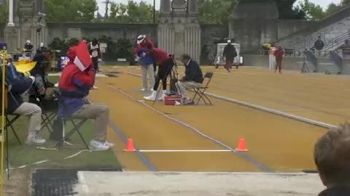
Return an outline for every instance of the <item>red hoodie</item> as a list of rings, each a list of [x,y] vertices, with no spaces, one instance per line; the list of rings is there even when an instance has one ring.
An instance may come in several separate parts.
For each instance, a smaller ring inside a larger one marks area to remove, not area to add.
[[[162,64],[163,62],[170,58],[168,53],[164,50],[159,48],[153,48],[153,53],[155,60],[158,65]]]
[[[152,49],[155,48],[153,41],[147,37],[140,43],[140,46],[148,49]]]

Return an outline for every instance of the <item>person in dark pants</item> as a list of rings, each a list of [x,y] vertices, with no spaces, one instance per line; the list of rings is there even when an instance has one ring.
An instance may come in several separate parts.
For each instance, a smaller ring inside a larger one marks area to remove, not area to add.
[[[99,69],[98,63],[100,58],[101,58],[101,56],[99,44],[97,39],[92,39],[94,40],[90,43],[89,47],[89,51],[92,59],[93,65],[95,70],[98,71]]]
[[[314,149],[314,160],[322,182],[328,188],[321,192],[319,196],[350,196],[350,130],[350,124],[347,123],[336,128],[331,129],[316,142]]]
[[[227,44],[224,49],[223,54],[224,57],[226,62],[225,64],[225,68],[229,73],[232,68],[233,62],[234,64],[234,59],[237,55],[236,48],[231,44],[231,40],[229,40],[228,39]],[[236,66],[236,69],[238,69],[238,63]]]
[[[275,71],[276,73],[278,69],[280,74],[281,72],[282,74],[282,61],[285,53],[283,48],[281,46],[277,46],[277,48],[275,52],[274,51],[274,55],[276,59],[276,64]]]
[[[156,100],[157,96],[157,90],[159,86],[160,81],[162,81],[162,93],[160,97],[158,97],[159,100],[163,100],[166,93],[167,85],[167,78],[171,72],[172,69],[174,65],[174,61],[172,57],[165,51],[161,49],[157,48],[153,48],[152,51],[154,57],[156,62],[158,65],[158,71],[155,79],[155,83],[150,96],[145,96],[144,99],[149,100]]]
[[[91,58],[94,68],[96,72],[96,74],[99,70],[99,66],[98,64],[101,59],[100,47],[97,39],[93,39],[93,40],[89,45],[89,52],[91,56]],[[93,88],[96,89],[98,88],[94,85]]]

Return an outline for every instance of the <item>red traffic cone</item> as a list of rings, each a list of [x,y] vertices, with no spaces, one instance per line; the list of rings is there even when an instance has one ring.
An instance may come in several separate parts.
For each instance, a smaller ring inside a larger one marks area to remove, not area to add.
[[[238,152],[247,152],[248,151],[245,139],[244,138],[240,138],[238,144],[237,148],[235,150]]]
[[[135,152],[136,150],[134,144],[133,139],[129,138],[127,142],[126,149],[124,149],[124,151],[129,152]]]

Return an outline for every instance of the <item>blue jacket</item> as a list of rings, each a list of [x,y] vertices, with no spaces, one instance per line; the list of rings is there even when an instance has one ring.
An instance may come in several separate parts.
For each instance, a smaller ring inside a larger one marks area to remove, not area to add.
[[[30,88],[31,88],[33,82],[32,79],[28,78],[25,77],[18,72],[17,71],[15,67],[12,63],[9,63],[8,66],[7,78],[10,89],[8,93],[8,105],[7,112],[9,113],[13,113],[23,102],[21,95],[22,94]]]
[[[154,57],[150,54],[148,49],[144,48],[140,48],[139,50],[138,48],[137,55],[138,55],[140,59],[139,58],[139,63],[143,66],[149,65],[153,65],[154,61]]]
[[[198,83],[202,83],[203,81],[203,75],[198,63],[195,61],[191,59],[187,66],[186,64],[185,67],[185,75],[183,79],[185,81],[193,81]]]

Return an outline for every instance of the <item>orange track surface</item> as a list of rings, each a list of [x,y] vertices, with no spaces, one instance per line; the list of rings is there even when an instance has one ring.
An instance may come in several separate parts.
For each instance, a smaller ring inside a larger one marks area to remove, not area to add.
[[[98,78],[97,83],[98,89],[92,92],[90,97],[95,102],[101,102],[107,104],[111,111],[111,121],[128,137],[133,138],[136,145],[139,149],[175,150],[182,149],[222,150],[226,148],[194,132],[194,128],[228,146],[235,148],[239,137],[245,137],[250,152],[242,154],[227,152],[212,152],[142,153],[157,170],[164,171],[283,171],[287,172],[300,171],[304,169],[314,169],[312,155],[314,142],[324,133],[326,129],[221,100],[213,99],[214,106],[165,106],[161,102],[154,104],[148,102],[148,107],[138,101],[142,99],[143,94],[140,90],[141,79],[127,73],[139,73],[139,69],[135,67],[105,67],[104,72],[116,76],[107,78]],[[208,92],[252,103],[332,124],[338,124],[350,118],[349,106],[350,90],[346,89],[350,82],[348,76],[334,76],[313,74],[305,75],[294,72],[286,72],[281,75],[258,68],[245,67],[227,74],[224,70],[215,70],[213,81]],[[108,136],[117,144],[114,150],[117,157],[126,170],[141,171],[149,169],[136,153],[123,153],[124,145],[111,128]],[[164,116],[163,114],[187,124],[192,128],[185,127]],[[214,70],[210,66],[203,70]]]

